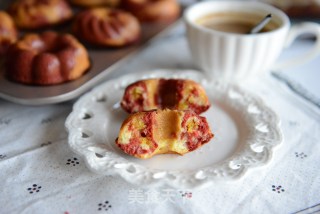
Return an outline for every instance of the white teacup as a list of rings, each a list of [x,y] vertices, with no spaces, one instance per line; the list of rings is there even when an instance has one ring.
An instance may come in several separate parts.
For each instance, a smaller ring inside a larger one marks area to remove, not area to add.
[[[187,38],[191,52],[192,57],[197,66],[206,73],[209,78],[219,78],[227,81],[232,80],[240,80],[271,70],[284,69],[304,63],[318,55],[320,52],[320,25],[315,23],[307,22],[291,26],[288,16],[280,10],[270,5],[261,2],[245,1],[230,1],[206,1],[194,4],[188,8],[184,13],[184,19],[186,24],[187,34]],[[284,48],[289,46],[297,37],[306,33],[311,34],[316,36],[316,41],[314,47],[308,52],[303,54],[297,58],[288,60],[284,62],[277,62],[277,59]],[[238,26],[247,24],[253,26],[261,21],[268,14],[272,15],[271,21],[266,25],[267,31],[254,34],[238,33],[231,26],[235,24]]]

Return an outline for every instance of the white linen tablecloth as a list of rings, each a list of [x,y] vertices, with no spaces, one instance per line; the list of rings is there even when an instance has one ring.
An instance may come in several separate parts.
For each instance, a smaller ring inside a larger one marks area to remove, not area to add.
[[[66,118],[71,111],[75,100],[59,104],[36,107],[24,106],[0,100],[0,174],[1,180],[0,213],[61,213],[65,214],[82,213],[221,213],[314,213],[320,211],[320,173],[319,169],[320,157],[320,113],[319,108],[293,92],[284,84],[269,74],[243,83],[243,87],[262,98],[280,117],[283,134],[283,143],[275,149],[271,162],[267,165],[250,170],[242,179],[235,181],[223,182],[204,189],[194,190],[187,189],[153,188],[145,188],[129,184],[120,178],[95,174],[87,169],[83,160],[69,149],[67,141],[68,134],[65,129],[64,124]],[[149,45],[146,49],[135,56],[126,65],[114,72],[112,78],[128,73],[144,71],[160,68],[172,68],[187,69],[194,68],[189,53],[184,35],[184,26],[180,22],[175,28]]]

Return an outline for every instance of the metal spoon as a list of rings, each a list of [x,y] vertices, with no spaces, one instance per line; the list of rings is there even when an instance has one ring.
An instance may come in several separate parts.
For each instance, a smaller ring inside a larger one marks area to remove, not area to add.
[[[272,17],[272,16],[273,15],[269,14],[267,16],[262,19],[264,20],[262,20],[254,27],[250,30],[248,34],[254,34],[260,32],[263,28],[264,26],[265,28],[266,24],[268,24]]]

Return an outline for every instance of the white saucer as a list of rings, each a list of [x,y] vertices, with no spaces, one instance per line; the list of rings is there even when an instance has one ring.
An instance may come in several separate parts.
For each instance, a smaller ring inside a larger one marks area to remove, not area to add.
[[[69,132],[69,144],[71,149],[82,156],[86,161],[88,167],[95,172],[107,175],[119,176],[131,183],[144,187],[150,185],[163,185],[178,188],[194,188],[224,180],[237,179],[244,175],[249,168],[266,164],[272,157],[273,148],[281,142],[282,137],[279,125],[279,120],[275,113],[258,98],[236,85],[227,85],[217,82],[208,82],[200,72],[187,70],[183,71],[169,70],[155,70],[142,75],[129,75],[104,83],[82,97],[78,100],[66,121],[66,126]],[[122,122],[129,115],[123,111],[119,104],[126,86],[134,81],[152,77],[177,78],[188,78],[200,83],[205,89],[212,105],[210,109],[204,113],[215,136],[211,141],[199,149],[183,156],[172,154],[159,155],[147,160],[142,160],[126,155],[114,144]]]

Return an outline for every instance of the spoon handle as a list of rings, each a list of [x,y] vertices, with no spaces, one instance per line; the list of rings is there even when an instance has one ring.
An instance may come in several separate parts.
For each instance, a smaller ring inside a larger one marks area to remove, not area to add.
[[[268,14],[263,20],[258,23],[255,27],[250,30],[249,34],[254,34],[260,32],[267,23],[271,20],[272,16],[271,14]]]

